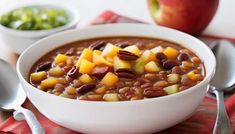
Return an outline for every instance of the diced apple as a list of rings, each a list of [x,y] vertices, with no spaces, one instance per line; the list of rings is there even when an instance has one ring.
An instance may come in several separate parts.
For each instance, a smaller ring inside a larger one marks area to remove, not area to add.
[[[106,57],[112,57],[116,56],[119,51],[120,50],[122,49],[118,47],[114,45],[113,45],[110,43],[108,43],[105,47],[103,51],[102,52],[101,56]]]
[[[195,81],[197,80],[196,73],[195,75],[194,71],[191,71],[187,73],[187,76],[190,80]]]
[[[85,59],[84,58],[81,62],[81,64],[79,68],[79,73],[86,74],[91,74],[95,66],[95,64]]]
[[[163,50],[165,49],[161,46],[158,46],[156,47],[152,49],[151,48],[151,52],[153,52],[155,54],[161,52],[165,51]]]
[[[145,59],[146,64],[147,63],[151,61],[155,61],[156,59],[156,57],[154,53],[153,54],[150,50],[146,50],[142,53],[141,57],[144,61]]]
[[[132,46],[125,47],[124,50],[125,50],[139,56],[141,53],[141,52],[137,46],[135,45],[130,45]]]
[[[91,77],[87,74],[84,74],[79,77],[79,81],[81,81],[83,83],[91,83],[93,81]]]
[[[113,60],[113,65],[115,70],[122,68],[125,68],[130,69],[131,67],[131,66],[130,62],[122,60],[116,56],[115,56]]]
[[[93,59],[93,51],[87,48],[86,47],[83,51],[76,64],[77,67],[80,67],[80,65],[83,59],[90,61],[94,60]]]
[[[151,73],[155,73],[160,71],[160,69],[154,61],[151,61],[145,65],[145,71]]]
[[[162,89],[168,94],[173,94],[178,92],[179,90],[179,85],[177,84],[176,84],[169,86]]]
[[[100,83],[105,85],[109,87],[111,87],[115,85],[116,83],[117,81],[118,83],[119,78],[114,74],[110,72],[108,72],[103,78],[100,82]]]
[[[138,58],[134,63],[133,70],[138,74],[143,74],[145,69],[145,62],[146,64],[145,60],[141,59],[143,58]]]
[[[52,77],[45,79],[43,81],[42,80],[40,85],[42,88],[43,89],[53,88],[56,84],[58,81],[56,78]]]
[[[110,94],[105,94],[103,97],[104,100],[107,101],[119,101],[119,98],[117,93],[108,93]]]
[[[101,57],[103,56],[96,54],[98,53],[94,51],[93,56],[93,63],[96,65],[102,65],[113,66],[113,64],[105,59],[103,58],[105,57]]]
[[[57,65],[60,63],[65,62],[66,64],[67,56],[63,54],[58,54],[55,58],[54,63],[55,61],[56,66]]]
[[[113,58],[109,57],[104,58],[109,62],[113,63]]]
[[[170,74],[166,77],[168,77],[167,80],[168,82],[173,84],[177,83],[180,79],[180,75],[175,73],[171,73],[173,74]]]
[[[98,55],[101,55],[102,53],[102,51],[98,50],[94,50],[93,53],[94,55],[94,53]]]
[[[163,52],[167,57],[169,59],[174,59],[178,56],[179,52],[177,49],[171,47],[167,47]]]
[[[45,71],[41,71],[41,72],[32,73],[30,76],[30,78],[31,82],[36,83],[36,82],[40,82],[41,81],[47,77],[47,73]]]

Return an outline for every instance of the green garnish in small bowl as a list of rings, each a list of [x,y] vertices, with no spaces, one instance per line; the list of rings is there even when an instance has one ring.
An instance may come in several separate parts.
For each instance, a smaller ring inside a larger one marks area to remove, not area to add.
[[[63,9],[59,9],[42,7],[22,7],[24,8],[19,8],[8,12],[0,16],[0,24],[6,27],[17,30],[47,30],[55,28],[66,25],[69,21],[69,18],[67,14]]]

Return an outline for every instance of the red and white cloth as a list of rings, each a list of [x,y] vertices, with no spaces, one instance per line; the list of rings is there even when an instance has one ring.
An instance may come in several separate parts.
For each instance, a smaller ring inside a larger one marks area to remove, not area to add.
[[[216,116],[216,102],[215,98],[207,96],[200,105],[190,118],[172,127],[157,133],[162,134],[190,134],[188,133],[195,134],[208,134],[212,133],[212,130],[215,122]],[[33,111],[39,121],[45,129],[46,130],[46,134],[79,134],[79,133],[60,126],[53,122],[48,119],[40,113],[37,110],[28,100],[22,105],[25,107]],[[0,124],[0,134],[31,134],[31,133],[30,129],[25,121],[16,121],[13,117],[9,117],[7,120]],[[112,12],[113,11],[106,11],[96,18],[91,24],[94,25],[112,23],[144,23],[142,22],[125,17]],[[234,129],[233,133],[235,133],[235,94],[234,94],[228,98],[225,103],[226,109],[230,118],[232,125]],[[231,41],[235,41],[235,40],[231,40]]]

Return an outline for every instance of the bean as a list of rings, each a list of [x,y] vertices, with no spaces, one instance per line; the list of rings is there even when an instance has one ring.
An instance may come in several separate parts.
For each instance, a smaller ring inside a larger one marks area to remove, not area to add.
[[[78,67],[77,66],[73,66],[72,69],[71,68],[67,74],[70,78],[76,79],[78,76]]]
[[[161,52],[157,52],[159,53],[155,53],[157,54],[155,55],[158,60],[160,61],[167,60],[167,56],[163,53]]]
[[[124,87],[120,89],[119,88],[119,93],[123,94],[130,90],[130,87]]]
[[[197,57],[193,57],[192,56],[191,61],[196,64],[200,64],[201,62],[201,60]]]
[[[40,63],[37,68],[36,71],[38,72],[42,71],[46,71],[47,70],[51,67],[52,63],[48,61],[45,62],[41,63]]]
[[[182,72],[181,68],[178,66],[176,66],[172,68],[172,73],[181,74]]]
[[[191,68],[195,67],[193,66],[195,65],[191,62],[187,61],[183,61],[182,64],[182,68],[186,69]]]
[[[151,83],[151,81],[147,79],[143,78],[138,78],[138,80],[140,83],[141,84],[147,83]]]
[[[146,83],[142,85],[141,84],[141,88],[145,88],[150,87],[153,85],[150,83]]]
[[[90,91],[91,91],[96,88],[96,84],[85,84],[83,85],[78,88],[77,89],[77,93],[82,94],[84,94]]]
[[[63,84],[57,83],[54,88],[61,92],[64,91],[65,87]]]
[[[180,53],[177,58],[179,61],[185,61],[189,59],[189,56],[185,53]]]
[[[156,75],[159,80],[163,80],[167,78],[167,73],[165,71],[161,71],[157,74]]]
[[[156,87],[164,87],[168,86],[169,83],[166,81],[158,81],[154,83],[153,86]]]
[[[141,85],[139,81],[137,81],[132,85],[136,86],[140,86]]]
[[[77,88],[83,85],[83,83],[81,81],[77,80],[73,80],[73,85],[76,89]]]
[[[70,68],[71,70],[73,66],[69,65],[65,65],[67,66],[63,66],[65,67],[63,68],[66,73],[69,72]]]
[[[66,62],[66,66],[67,65],[73,66],[74,63],[72,58],[68,58]]]
[[[106,92],[107,88],[104,86],[98,88],[94,91],[99,94],[104,94]]]
[[[144,90],[143,95],[148,98],[150,98],[162,96],[166,95],[166,94],[162,89],[158,88],[160,89],[157,89],[148,88]]]
[[[64,85],[68,85],[68,81],[64,78],[59,78],[58,77],[57,82]]]
[[[77,51],[77,49],[75,48],[70,48],[65,54],[69,56],[76,55]]]
[[[95,94],[93,95],[89,95],[87,96],[89,100],[95,101],[99,101],[102,100],[102,95],[99,95]]]
[[[76,88],[71,86],[70,86],[66,88],[66,92],[70,95],[76,95],[77,93]]]
[[[147,79],[152,80],[156,80],[157,78],[156,74],[152,74],[148,73],[149,74],[145,74],[144,77]]]
[[[171,69],[175,66],[178,66],[178,63],[176,61],[172,60],[168,60],[164,62],[163,63],[163,68],[166,69]]]

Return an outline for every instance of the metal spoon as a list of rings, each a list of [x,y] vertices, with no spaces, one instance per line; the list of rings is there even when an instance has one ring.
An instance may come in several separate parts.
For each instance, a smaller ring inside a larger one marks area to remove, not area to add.
[[[19,82],[19,80],[15,71],[7,62],[1,59],[0,60],[0,69],[1,67],[0,76],[0,107],[5,110],[9,111],[11,110],[15,110],[13,114],[13,117],[17,120],[21,120],[25,119],[29,125],[29,126],[31,129],[33,134],[43,134],[46,132],[45,131],[41,126],[37,120],[34,114],[29,110],[22,107],[21,106],[25,100],[26,98],[26,96]]]
[[[226,41],[217,41],[210,44],[210,46],[215,45],[212,49],[213,53],[215,54],[217,63],[216,72],[214,77],[211,82],[210,90],[209,91],[214,93],[216,95],[217,101],[217,115],[215,125],[213,130],[213,134],[218,134],[216,133],[223,134],[232,134],[232,129],[229,118],[225,109],[224,102],[224,92],[227,92],[232,90],[235,86],[235,60],[235,48],[230,42]]]

